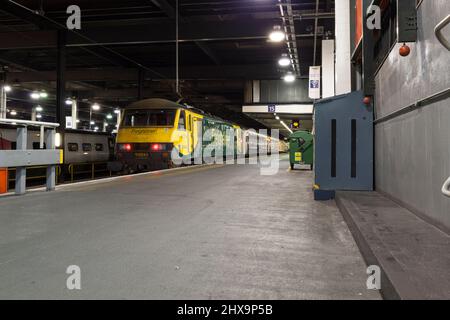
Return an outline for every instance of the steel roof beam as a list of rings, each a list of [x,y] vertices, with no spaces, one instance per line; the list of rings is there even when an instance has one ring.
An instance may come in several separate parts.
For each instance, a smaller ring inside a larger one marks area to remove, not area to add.
[[[85,39],[69,34],[67,41],[67,47],[86,47],[84,48],[103,46],[136,45],[167,44],[175,42],[174,34],[152,29],[153,26],[146,25],[138,26],[89,29],[85,32],[90,38],[95,39],[95,42],[86,41]],[[266,24],[262,26],[256,26],[250,22],[241,24],[242,28],[237,28],[236,23],[226,22],[221,22],[219,28],[217,23],[208,23],[183,25],[180,31],[180,42],[184,43],[189,42],[231,41],[250,40],[263,40],[267,39],[267,32],[273,27],[273,23]],[[45,31],[36,31],[1,33],[0,50],[39,49],[52,48],[56,47],[56,31],[43,30]],[[304,34],[297,34],[295,38],[313,38],[314,35],[310,33]],[[164,30],[164,25],[160,27]]]
[[[236,65],[218,66],[214,65],[208,66],[187,66],[183,68],[183,79],[186,80],[190,79],[194,80],[211,79],[273,79],[274,75],[278,75],[275,64],[262,64],[258,65]],[[87,69],[67,70],[66,75],[66,81],[128,81],[135,82],[138,78],[138,69],[116,68],[103,69],[85,68]],[[51,81],[56,81],[56,72],[50,71],[43,71],[41,72],[10,72],[6,74],[7,80],[12,83],[17,82],[21,83]],[[156,71],[165,77],[160,77],[151,73],[146,73],[146,79],[170,79],[174,77],[174,72],[173,68],[167,67],[162,68],[155,68]]]

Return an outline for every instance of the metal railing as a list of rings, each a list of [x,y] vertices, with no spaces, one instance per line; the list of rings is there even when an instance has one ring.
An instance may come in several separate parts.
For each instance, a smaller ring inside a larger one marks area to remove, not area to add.
[[[55,143],[56,129],[60,124],[25,120],[9,119],[0,119],[0,124],[17,125],[16,150],[0,150],[0,167],[6,168],[15,167],[16,173],[15,193],[19,195],[25,194],[27,177],[26,171],[28,166],[46,166],[47,170],[46,175],[46,183],[47,191],[51,191],[55,189],[56,181],[56,167],[60,162],[60,151],[56,150]],[[40,127],[40,148],[43,149],[45,138],[46,150],[27,150],[27,140],[28,136],[27,129],[28,126]]]
[[[46,169],[48,167],[46,166],[33,166],[31,167],[27,167],[27,175],[26,180],[28,181],[46,179],[46,175],[29,175],[30,171],[38,171],[42,169]],[[61,166],[57,165],[59,166],[56,166],[56,184],[58,184],[58,179],[61,175]],[[11,183],[16,181],[17,180],[13,177],[14,178],[8,178],[8,182]],[[14,168],[8,168],[8,172],[15,172],[16,168],[12,167]]]
[[[442,33],[442,31],[450,22],[450,14],[445,18],[440,22],[440,23],[436,25],[435,30],[435,34],[440,43],[448,50],[450,51],[450,42],[446,39]]]
[[[86,163],[73,163],[68,165],[68,169],[70,176],[71,182],[75,181],[74,180],[74,175],[79,174],[85,174],[89,173],[91,177],[91,179],[95,179],[95,174],[97,173],[104,172],[108,172],[110,177],[112,176],[112,171],[107,169],[107,163],[108,162],[88,162]],[[91,168],[89,170],[85,170],[77,171],[76,170],[77,167],[85,167],[88,166]],[[97,169],[96,171],[96,165],[105,165],[106,169]]]
[[[89,174],[90,179],[94,179],[99,177],[103,177],[107,176],[112,177],[113,175],[112,171],[107,168],[107,162],[86,162],[82,163],[74,163],[67,165],[67,170],[70,176],[70,183],[80,180],[75,177],[77,176]],[[39,174],[39,170],[47,168],[47,166],[32,166],[27,168],[27,175],[26,180],[27,182],[34,181],[38,181],[46,178],[46,175]],[[59,164],[56,168],[56,184],[65,183],[65,176],[61,174],[63,173],[62,167]],[[15,173],[13,177],[8,177],[8,184],[15,183]],[[16,172],[16,167],[11,167],[7,169],[9,173]],[[36,175],[29,174],[34,171]],[[38,186],[37,184],[32,186]],[[85,168],[89,167],[89,169]]]
[[[407,106],[401,108],[386,115],[380,117],[374,120],[374,124],[378,124],[392,119],[415,110],[432,104],[439,101],[446,99],[450,96],[450,87],[441,91],[422,99],[415,102]]]

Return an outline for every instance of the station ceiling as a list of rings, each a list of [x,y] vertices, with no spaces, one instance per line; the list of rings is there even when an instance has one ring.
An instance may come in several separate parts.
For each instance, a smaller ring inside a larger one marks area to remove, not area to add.
[[[41,89],[49,92],[48,106],[55,105],[54,96],[56,85],[57,51],[57,29],[66,24],[68,6],[75,4],[81,8],[82,26],[76,33],[68,32],[66,36],[66,64],[67,96],[76,96],[89,107],[89,103],[94,101],[109,107],[123,106],[138,99],[139,77],[144,80],[141,89],[141,97],[160,97],[174,99],[176,55],[175,50],[175,0],[110,0],[106,1],[66,0],[0,0],[0,65],[4,67],[3,76],[17,89],[14,103],[25,112],[28,105],[27,94],[20,91]],[[291,9],[301,76],[306,76],[309,66],[313,64],[315,54],[320,64],[320,40],[334,34],[334,0],[179,0],[179,69],[182,96],[188,102],[211,113],[247,126],[257,127],[261,124],[242,114],[245,81],[256,79],[280,79],[284,73],[277,65],[278,58],[287,51],[286,43],[276,44],[268,42],[267,37],[274,25],[282,25],[280,3],[285,11]],[[318,22],[317,44],[316,50],[314,45],[315,17],[319,17]],[[47,115],[52,116],[50,108]]]

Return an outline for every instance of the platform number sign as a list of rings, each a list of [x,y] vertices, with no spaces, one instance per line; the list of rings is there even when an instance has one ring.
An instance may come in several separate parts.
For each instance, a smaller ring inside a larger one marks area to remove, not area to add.
[[[268,112],[271,113],[275,113],[276,111],[276,105],[268,105]]]

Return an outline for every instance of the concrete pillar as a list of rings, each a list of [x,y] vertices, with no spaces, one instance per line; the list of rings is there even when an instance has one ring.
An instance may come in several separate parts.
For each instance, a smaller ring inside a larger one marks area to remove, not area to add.
[[[350,0],[340,0],[335,2],[335,23],[336,45],[336,64],[335,89],[336,95],[344,94],[350,92],[351,92],[351,37],[350,12],[351,8],[350,4]]]
[[[1,88],[0,91],[0,118],[5,119],[7,118],[7,114],[6,97],[6,92],[3,87],[3,85],[4,84],[0,83]]]
[[[331,97],[335,95],[335,45],[334,40],[323,40],[322,43],[322,97],[325,98]]]
[[[72,99],[72,106],[71,110],[72,122],[72,129],[77,129],[78,109],[77,111],[77,101],[74,99]]]
[[[60,30],[62,31],[58,31],[57,50],[57,77],[56,82],[57,86],[56,95],[56,120],[60,125],[59,130],[64,131],[65,125],[65,108],[66,92],[65,94],[66,80],[65,76],[66,74],[66,34],[64,30]]]
[[[37,114],[36,107],[33,107],[32,110],[31,117],[31,121],[35,121],[37,120],[36,116]]]
[[[19,195],[25,194],[26,190],[26,167],[17,167],[16,170],[16,175],[15,192],[18,196]],[[16,150],[27,150],[27,128],[25,127],[18,127],[17,130],[17,135]]]
[[[260,103],[261,97],[260,98],[261,88],[261,84],[260,80],[253,80],[253,103]]]
[[[92,121],[92,106],[90,107],[89,122],[89,130],[92,130],[93,128],[91,123]]]
[[[47,167],[46,178],[46,187],[47,191],[51,191],[55,190],[56,180],[56,165],[50,165]],[[45,132],[46,149],[55,149],[55,135],[56,133],[54,129],[47,129]]]
[[[116,114],[117,118],[117,122],[116,125],[117,123],[117,128],[119,127],[121,120],[121,111],[119,110],[118,109]]]

